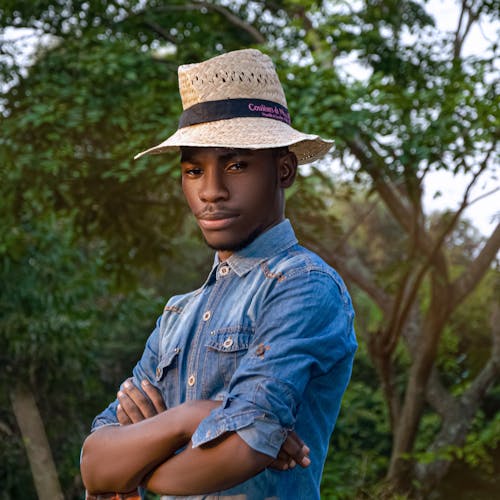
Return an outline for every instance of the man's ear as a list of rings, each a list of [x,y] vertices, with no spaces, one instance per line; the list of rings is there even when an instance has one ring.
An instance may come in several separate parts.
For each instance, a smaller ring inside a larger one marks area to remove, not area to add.
[[[279,157],[279,172],[280,186],[283,188],[287,188],[291,186],[294,182],[296,177],[297,172],[298,162],[296,155],[292,151],[288,151]]]

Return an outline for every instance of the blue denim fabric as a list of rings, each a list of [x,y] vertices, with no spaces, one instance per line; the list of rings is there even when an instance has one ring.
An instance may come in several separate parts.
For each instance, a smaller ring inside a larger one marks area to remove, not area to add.
[[[226,492],[193,498],[244,498],[251,500],[270,498],[293,499],[319,499],[319,485],[330,438],[339,410],[342,397],[350,377],[354,354],[357,346],[353,326],[354,315],[350,298],[345,286],[338,274],[315,254],[298,245],[290,222],[286,220],[260,236],[248,246],[221,263],[217,258],[205,283],[196,291],[171,298],[148,341],[141,359],[132,371],[138,384],[144,377],[161,390],[168,408],[188,400],[199,399],[222,400],[222,405],[202,421],[192,438],[193,446],[200,446],[229,431],[236,431],[250,447],[275,458],[289,430],[294,429],[311,448],[311,465],[305,469],[298,467],[286,472],[268,470]],[[94,420],[93,428],[116,423],[116,400]]]

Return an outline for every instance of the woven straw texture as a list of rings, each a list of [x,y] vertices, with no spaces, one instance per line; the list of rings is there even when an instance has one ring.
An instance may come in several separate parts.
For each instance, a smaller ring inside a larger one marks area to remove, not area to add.
[[[180,92],[183,109],[187,109],[196,104],[205,102],[237,98],[251,98],[268,100],[287,106],[286,98],[271,59],[256,49],[245,49],[227,53],[200,63],[180,66],[178,71]],[[324,156],[332,146],[333,141],[325,140],[316,135],[306,134],[296,130],[284,122],[262,117],[241,117],[198,124],[179,129],[165,141],[139,154],[135,158],[148,154],[159,154],[178,149],[181,146],[216,147],[259,149],[287,146],[296,154],[300,164],[309,163]]]

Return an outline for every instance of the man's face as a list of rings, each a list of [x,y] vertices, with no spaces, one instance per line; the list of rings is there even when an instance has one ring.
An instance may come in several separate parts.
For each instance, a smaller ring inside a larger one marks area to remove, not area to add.
[[[218,251],[221,259],[227,258],[235,251],[247,245],[263,232],[279,222],[283,219],[284,202],[283,188],[291,184],[295,175],[296,165],[293,153],[278,154],[274,149],[254,150],[218,148],[181,147],[182,188],[190,208],[197,220],[207,244]],[[294,165],[291,180],[283,182],[284,173],[288,167],[283,168],[283,163],[290,163]]]

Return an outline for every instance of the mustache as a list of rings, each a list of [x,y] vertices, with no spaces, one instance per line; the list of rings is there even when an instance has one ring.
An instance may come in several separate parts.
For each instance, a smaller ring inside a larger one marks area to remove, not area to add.
[[[223,206],[221,208],[220,206],[207,205],[193,213],[197,219],[214,220],[235,217],[239,214],[236,211]]]

